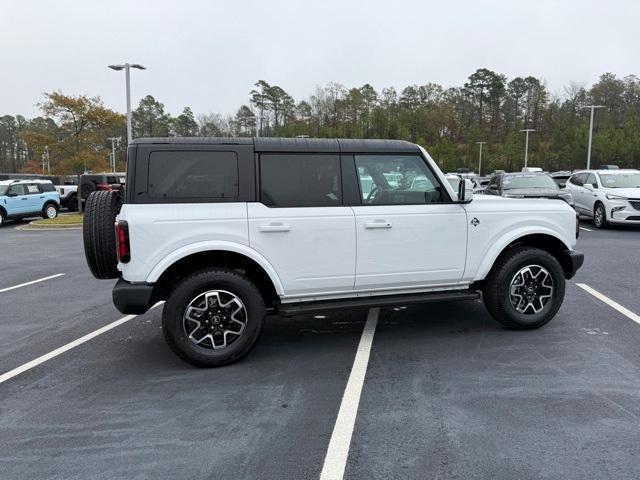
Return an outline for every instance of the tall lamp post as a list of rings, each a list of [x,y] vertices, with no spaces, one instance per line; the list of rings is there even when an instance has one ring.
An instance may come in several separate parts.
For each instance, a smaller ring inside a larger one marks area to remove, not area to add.
[[[592,141],[592,137],[594,118],[594,113],[595,109],[604,108],[606,107],[603,105],[591,105],[587,106],[580,107],[586,110],[586,108],[590,109],[590,122],[588,142],[587,161],[587,170],[590,169],[591,153]]]
[[[146,70],[146,68],[139,64],[134,64],[124,63],[126,64],[112,65],[107,66],[114,70],[118,71],[125,70],[126,76],[126,92],[127,114],[127,144],[131,143],[132,139],[132,131],[131,108],[130,79],[130,70],[131,68],[143,70]]]
[[[482,155],[483,145],[487,143],[488,142],[482,141],[477,141],[479,142],[475,142],[479,145],[479,160],[478,173],[478,177],[481,177],[482,157]]]
[[[42,165],[43,175],[45,172],[45,167],[46,165],[46,170],[48,175],[50,175],[50,166],[49,147],[47,146],[44,147],[44,152],[42,156]]]
[[[115,151],[117,144],[121,141],[121,137],[111,137],[107,139],[110,140],[112,145],[112,172],[116,172],[116,156]]]
[[[525,132],[526,136],[525,137],[525,151],[524,164],[524,168],[527,168],[528,162],[528,154],[529,134],[530,132],[534,132],[537,130],[533,129],[524,129],[520,132]]]

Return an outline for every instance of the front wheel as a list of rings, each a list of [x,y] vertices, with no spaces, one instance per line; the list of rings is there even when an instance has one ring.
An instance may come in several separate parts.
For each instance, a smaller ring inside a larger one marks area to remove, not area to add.
[[[602,203],[598,203],[595,208],[594,213],[594,224],[597,228],[602,229],[607,227],[608,223],[606,217],[606,213],[604,205]]]
[[[212,269],[195,273],[181,281],[170,295],[164,307],[162,322],[164,336],[169,346],[180,358],[193,365],[200,367],[217,367],[232,363],[243,357],[254,347],[261,333],[266,313],[266,309],[262,296],[256,287],[249,279],[237,272],[226,269]]]
[[[539,328],[549,322],[556,314],[563,302],[565,290],[565,279],[563,270],[558,260],[546,251],[531,247],[515,247],[500,257],[485,280],[483,295],[485,306],[494,318],[504,326],[511,329],[522,330]]]

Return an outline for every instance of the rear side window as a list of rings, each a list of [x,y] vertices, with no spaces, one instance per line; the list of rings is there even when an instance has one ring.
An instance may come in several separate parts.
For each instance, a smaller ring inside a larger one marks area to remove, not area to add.
[[[260,198],[262,203],[271,207],[317,207],[338,206],[342,205],[341,177],[339,156],[326,154],[321,155],[281,154],[265,154],[260,156]]]
[[[40,192],[40,190],[38,184],[27,184],[26,187],[26,193],[31,195],[34,194],[39,194]]]
[[[55,188],[53,184],[45,183],[39,185],[42,192],[51,192],[55,191]]]
[[[238,160],[235,152],[179,151],[159,151],[150,153],[148,172],[148,197],[169,199],[232,198],[238,197]]]

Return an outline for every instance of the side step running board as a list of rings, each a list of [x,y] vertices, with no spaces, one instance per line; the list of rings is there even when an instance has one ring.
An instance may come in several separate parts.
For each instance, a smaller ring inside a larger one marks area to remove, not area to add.
[[[413,294],[386,296],[371,296],[343,299],[330,300],[311,302],[287,303],[278,305],[278,311],[281,316],[291,316],[331,310],[350,310],[401,305],[446,301],[476,300],[480,298],[480,292],[473,290],[457,290],[446,292],[433,292]]]

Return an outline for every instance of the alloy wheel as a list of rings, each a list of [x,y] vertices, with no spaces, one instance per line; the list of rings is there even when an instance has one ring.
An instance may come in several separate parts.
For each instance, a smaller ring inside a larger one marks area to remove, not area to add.
[[[222,290],[211,290],[198,295],[188,304],[183,317],[183,324],[184,332],[191,342],[203,348],[217,350],[225,348],[234,343],[241,337],[246,327],[248,317],[246,308],[242,301],[235,294]]]
[[[510,302],[517,312],[530,315],[539,313],[548,303],[553,296],[554,288],[553,279],[548,270],[541,266],[537,265],[530,265],[522,268],[516,273],[512,279],[510,286]]]
[[[594,222],[597,227],[599,227],[603,225],[604,221],[604,212],[603,208],[604,207],[598,206],[595,211],[594,218]]]

